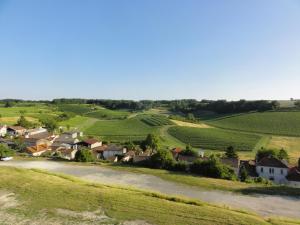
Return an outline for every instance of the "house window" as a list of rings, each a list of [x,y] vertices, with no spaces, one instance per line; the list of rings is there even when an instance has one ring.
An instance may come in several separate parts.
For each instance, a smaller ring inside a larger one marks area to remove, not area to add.
[[[269,173],[272,174],[272,170],[273,169],[269,168]]]
[[[281,173],[283,176],[283,169],[281,169]]]
[[[261,173],[263,173],[263,167],[261,167]]]

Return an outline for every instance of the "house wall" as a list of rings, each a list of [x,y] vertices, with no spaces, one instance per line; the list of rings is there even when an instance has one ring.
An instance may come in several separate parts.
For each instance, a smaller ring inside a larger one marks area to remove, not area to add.
[[[102,146],[102,142],[97,142],[91,145],[90,146],[91,150],[92,148],[101,147]]]
[[[7,132],[7,128],[5,127],[4,127],[0,129],[0,136],[3,137],[5,136]]]
[[[286,177],[288,173],[288,169],[286,168],[267,167],[262,166],[257,166],[256,169],[256,171],[260,178],[261,177],[262,177],[266,179],[272,180],[276,183],[282,184],[287,182]]]
[[[112,156],[119,155],[123,154],[123,150],[119,150],[117,151],[104,151],[103,153],[103,157],[106,159]]]

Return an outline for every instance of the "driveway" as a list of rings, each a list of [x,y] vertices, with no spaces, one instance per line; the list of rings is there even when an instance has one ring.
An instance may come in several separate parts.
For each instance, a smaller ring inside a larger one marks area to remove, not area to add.
[[[176,183],[164,180],[155,176],[139,174],[122,171],[118,171],[98,166],[85,166],[73,165],[61,162],[45,161],[10,161],[6,162],[0,162],[0,166],[11,166],[23,168],[33,168],[42,169],[57,173],[61,173],[78,177],[82,179],[105,184],[120,185],[129,186],[140,189],[158,192],[165,194],[181,196],[196,199],[207,202],[220,205],[226,205],[234,208],[252,211],[264,216],[282,216],[287,217],[300,218],[300,199],[282,196],[256,195],[244,195],[228,192],[212,190],[206,190]]]

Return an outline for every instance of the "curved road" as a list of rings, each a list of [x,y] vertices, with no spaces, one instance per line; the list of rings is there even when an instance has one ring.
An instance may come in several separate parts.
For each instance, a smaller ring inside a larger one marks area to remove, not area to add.
[[[257,195],[251,195],[251,196],[221,191],[211,190],[205,190],[198,188],[163,180],[155,176],[139,174],[122,171],[118,171],[98,166],[79,166],[60,162],[46,161],[10,161],[8,162],[0,162],[0,166],[11,166],[25,168],[34,168],[47,170],[51,172],[60,173],[71,175],[87,180],[95,182],[100,182],[105,184],[122,185],[130,186],[136,188],[153,191],[160,192],[165,194],[181,196],[196,199],[210,203],[229,206],[233,208],[250,210],[264,216],[282,216],[287,217],[300,218],[300,199],[296,198],[279,196]]]

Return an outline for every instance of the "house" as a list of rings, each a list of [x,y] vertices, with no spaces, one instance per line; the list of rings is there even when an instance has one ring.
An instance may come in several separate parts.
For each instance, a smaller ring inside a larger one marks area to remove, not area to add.
[[[132,151],[128,151],[124,156],[122,159],[122,162],[128,162],[132,160],[133,160],[134,156],[136,155],[134,151],[130,150]]]
[[[40,156],[45,152],[49,150],[49,147],[47,145],[43,145],[42,143],[42,145],[38,145],[29,147],[26,148],[25,152],[32,156]]]
[[[286,178],[287,178],[288,182],[288,185],[291,186],[296,187],[300,187],[300,169],[298,167],[294,167],[290,169],[288,174]]]
[[[239,173],[240,161],[238,158],[220,158],[220,162],[224,164],[233,168],[236,174],[238,174]]]
[[[79,142],[80,141],[71,134],[67,133],[64,133],[54,139],[52,146],[53,151],[54,150],[60,147],[65,147],[67,146],[74,149],[77,149],[77,145]]]
[[[0,137],[2,137],[6,136],[7,132],[7,126],[5,125],[0,125]]]
[[[21,136],[25,134],[26,130],[26,129],[20,126],[10,126],[8,127],[7,128],[7,134],[10,136]]]
[[[82,141],[79,143],[77,144],[83,147],[86,147],[92,149],[99,147],[103,146],[102,145],[102,141],[98,141],[97,139],[90,138],[92,139],[89,139]]]
[[[113,157],[119,155],[124,155],[127,151],[127,149],[121,146],[118,146],[113,144],[111,145],[106,145],[100,146],[93,148],[92,149],[93,152],[96,157],[96,158],[101,159],[110,159],[108,158]]]
[[[63,147],[61,147],[57,149],[56,152],[60,152],[59,153],[61,156],[61,158],[69,160],[71,160],[75,159],[75,156],[78,150],[76,149],[69,148]]]
[[[171,151],[172,154],[174,159],[177,160],[177,159],[179,155],[182,151],[184,149],[177,147],[175,149],[174,147]]]
[[[82,137],[83,135],[83,133],[79,131],[73,130],[75,131],[70,131],[64,132],[64,134],[69,136],[75,139],[76,138]]]
[[[46,130],[46,131],[34,133],[29,135],[29,133],[26,134],[24,139],[23,140],[26,146],[33,146],[40,145],[44,144],[48,146],[52,145],[53,142],[56,136],[51,134]]]
[[[282,184],[287,183],[287,181],[286,177],[288,174],[289,168],[287,162],[283,160],[280,160],[271,156],[267,157],[263,157],[260,161],[256,163],[256,171],[259,177],[264,177],[262,178],[268,179],[275,182],[275,183]]]
[[[38,128],[30,129],[25,132],[25,138],[29,138],[31,136],[38,135],[44,133],[48,132],[47,131],[47,129],[40,127]]]
[[[240,161],[239,174],[243,168],[244,169],[247,171],[248,176],[253,177],[251,178],[258,177],[258,175],[256,171],[256,164],[255,160],[242,160]]]

